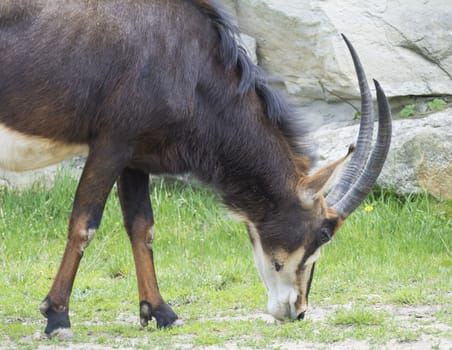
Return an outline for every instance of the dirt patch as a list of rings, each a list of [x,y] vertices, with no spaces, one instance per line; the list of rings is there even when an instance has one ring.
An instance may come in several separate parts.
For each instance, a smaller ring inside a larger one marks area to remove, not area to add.
[[[428,349],[447,350],[452,350],[452,327],[449,325],[438,320],[435,315],[443,311],[448,310],[452,315],[452,305],[403,306],[397,306],[385,304],[380,304],[372,306],[377,311],[384,311],[391,315],[400,329],[414,333],[420,333],[418,339],[413,341],[392,339],[383,345],[378,345],[372,344],[368,341],[358,340],[353,339],[331,343],[319,343],[303,341],[290,341],[274,344],[275,348],[282,349],[307,349],[318,350],[323,349],[346,350],[382,349],[401,350],[424,350]],[[310,307],[306,319],[318,322],[326,322],[339,308],[343,309],[352,308],[351,304],[342,304],[317,307]],[[226,316],[209,318],[208,320],[215,321],[248,320],[259,320],[269,323],[280,322],[266,314],[259,313],[250,315]],[[238,347],[237,344],[231,343],[225,347],[232,350],[239,349],[244,349],[244,347]],[[224,346],[220,347],[210,346],[203,349],[211,350],[224,349]]]
[[[420,350],[429,349],[448,350],[452,349],[452,327],[449,322],[443,322],[436,316],[440,313],[447,315],[452,314],[452,305],[404,306],[397,306],[385,304],[371,305],[377,311],[384,312],[391,315],[399,330],[417,334],[416,340],[404,339],[391,339],[383,345],[366,340],[348,339],[332,343],[303,341],[305,340],[275,342],[268,338],[267,348],[319,350],[323,349],[346,350],[382,349],[409,350]],[[142,337],[135,339],[123,339],[119,336],[114,336],[112,340],[119,345],[105,345],[88,342],[84,343],[58,343],[41,340],[36,345],[36,340],[42,338],[39,334],[29,338],[22,339],[20,344],[28,343],[40,350],[61,350],[65,349],[84,350],[107,350],[120,348],[124,350],[132,349],[146,341],[147,336],[145,332]],[[252,339],[238,338],[221,345],[201,346],[195,345],[195,335],[174,335],[171,348],[176,349],[197,349],[214,350],[227,349],[231,350],[246,349],[255,349],[255,346],[248,347],[243,345],[244,341]],[[262,321],[269,324],[280,323],[265,313],[256,313],[245,315],[219,316],[201,319],[200,322],[216,322],[220,323],[234,321]],[[353,305],[343,305],[312,306],[306,318],[320,324],[332,318],[338,309],[351,309]],[[117,320],[118,324],[135,324],[137,315],[119,314]],[[18,348],[19,344],[10,342],[3,342],[0,346],[0,350],[13,349]],[[99,320],[83,323],[83,325],[102,324]]]

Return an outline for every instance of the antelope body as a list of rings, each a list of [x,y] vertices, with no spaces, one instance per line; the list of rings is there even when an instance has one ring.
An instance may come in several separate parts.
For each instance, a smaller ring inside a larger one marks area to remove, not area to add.
[[[17,171],[29,170],[52,164],[74,155],[88,154],[76,193],[69,223],[67,244],[58,273],[40,309],[47,320],[45,332],[51,336],[61,334],[69,329],[69,300],[76,272],[84,251],[99,225],[107,196],[116,181],[127,233],[132,245],[138,281],[141,325],[145,326],[154,317],[159,327],[171,326],[178,317],[160,295],[154,268],[152,246],[154,221],[149,195],[149,174],[191,174],[220,193],[226,205],[247,223],[257,269],[268,291],[268,310],[276,318],[300,319],[305,315],[315,263],[322,245],[329,241],[346,218],[368,194],[381,169],[389,146],[391,121],[388,103],[380,86],[376,83],[380,121],[376,144],[370,155],[373,121],[370,91],[356,53],[347,41],[357,71],[362,97],[361,127],[355,151],[351,148],[345,157],[310,175],[313,155],[303,124],[282,96],[267,83],[264,73],[250,61],[236,41],[236,30],[216,2],[209,0],[96,0],[92,1],[24,0],[2,0],[0,7],[0,167]],[[338,183],[325,199],[323,193],[347,157],[351,159]]]

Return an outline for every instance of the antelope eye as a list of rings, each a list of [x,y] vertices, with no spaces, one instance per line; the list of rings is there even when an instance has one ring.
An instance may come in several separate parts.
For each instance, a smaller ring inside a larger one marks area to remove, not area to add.
[[[279,272],[283,267],[284,266],[278,263],[279,262],[274,262],[274,266],[276,271]]]
[[[321,232],[320,239],[322,243],[326,243],[330,241],[332,237],[331,233],[331,229],[329,227],[325,227],[321,229]]]

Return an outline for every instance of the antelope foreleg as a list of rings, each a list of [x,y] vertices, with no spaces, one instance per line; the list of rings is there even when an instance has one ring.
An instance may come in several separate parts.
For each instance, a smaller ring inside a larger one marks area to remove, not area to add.
[[[149,195],[149,175],[143,172],[126,168],[121,175],[118,182],[118,190],[124,218],[125,226],[131,242],[135,261],[139,294],[140,306],[140,322],[143,327],[147,325],[149,320],[155,317],[158,328],[170,326],[177,320],[177,316],[169,306],[164,301],[160,294],[155,271],[154,266],[152,246],[153,236],[153,215]]]
[[[76,217],[72,216],[71,220],[76,225],[71,225],[68,235],[68,240],[61,264],[52,286],[47,296],[40,306],[40,311],[48,320],[45,333],[50,336],[57,336],[63,338],[67,338],[72,336],[68,329],[70,328],[69,311],[69,300],[77,270],[85,249],[94,236],[95,229],[99,225],[95,223],[89,224],[87,219],[89,215],[82,217]]]
[[[90,152],[77,189],[70,220],[68,232],[68,239],[64,254],[57,274],[49,292],[40,307],[40,311],[47,319],[47,325],[44,332],[49,336],[57,336],[63,338],[71,337],[69,314],[69,300],[77,270],[85,249],[93,238],[94,234],[100,223],[104,206],[109,193],[123,166],[122,160],[114,150],[95,148],[94,152]]]

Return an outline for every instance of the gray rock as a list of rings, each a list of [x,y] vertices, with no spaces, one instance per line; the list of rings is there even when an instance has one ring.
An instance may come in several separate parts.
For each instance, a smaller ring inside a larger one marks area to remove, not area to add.
[[[240,41],[241,46],[245,49],[248,55],[251,59],[253,63],[257,64],[258,62],[256,51],[256,40],[252,37],[245,34],[241,34],[239,39]]]
[[[243,31],[257,39],[257,54],[259,62],[270,74],[279,76],[287,90],[307,110],[309,115],[322,123],[330,121],[332,113],[339,119],[349,118],[355,111],[346,108],[336,111],[337,103],[343,104],[342,99],[350,100],[357,106],[358,90],[355,75],[349,54],[339,34],[345,33],[358,51],[369,78],[378,79],[389,97],[395,98],[414,95],[452,95],[452,0],[402,1],[350,0],[341,1],[307,0],[236,0],[235,10],[239,17],[239,24]],[[323,101],[323,107],[317,111],[318,103],[312,101]],[[336,103],[329,106],[328,102]]]
[[[400,193],[417,193],[426,191],[436,197],[448,199],[452,197],[452,108],[444,111],[435,113],[421,118],[398,120],[394,121],[391,148],[385,165],[378,181],[383,187],[392,188]],[[319,167],[339,158],[345,154],[347,145],[355,142],[358,129],[358,125],[336,128],[324,127],[316,131],[313,137],[319,148],[321,155],[318,163]]]
[[[0,187],[6,187],[12,189],[24,189],[30,187],[34,184],[38,183],[43,185],[48,186],[52,184],[56,173],[57,173],[58,166],[50,166],[45,168],[34,171],[20,172],[14,172],[0,169]]]
[[[85,159],[84,157],[75,157],[75,158],[66,160],[60,164],[50,166],[37,170],[22,172],[14,172],[5,170],[0,168],[0,187],[6,187],[12,189],[22,190],[33,186],[34,185],[39,184],[40,186],[49,187],[53,185],[55,178],[58,173],[66,172],[72,176],[79,177],[82,171]]]

